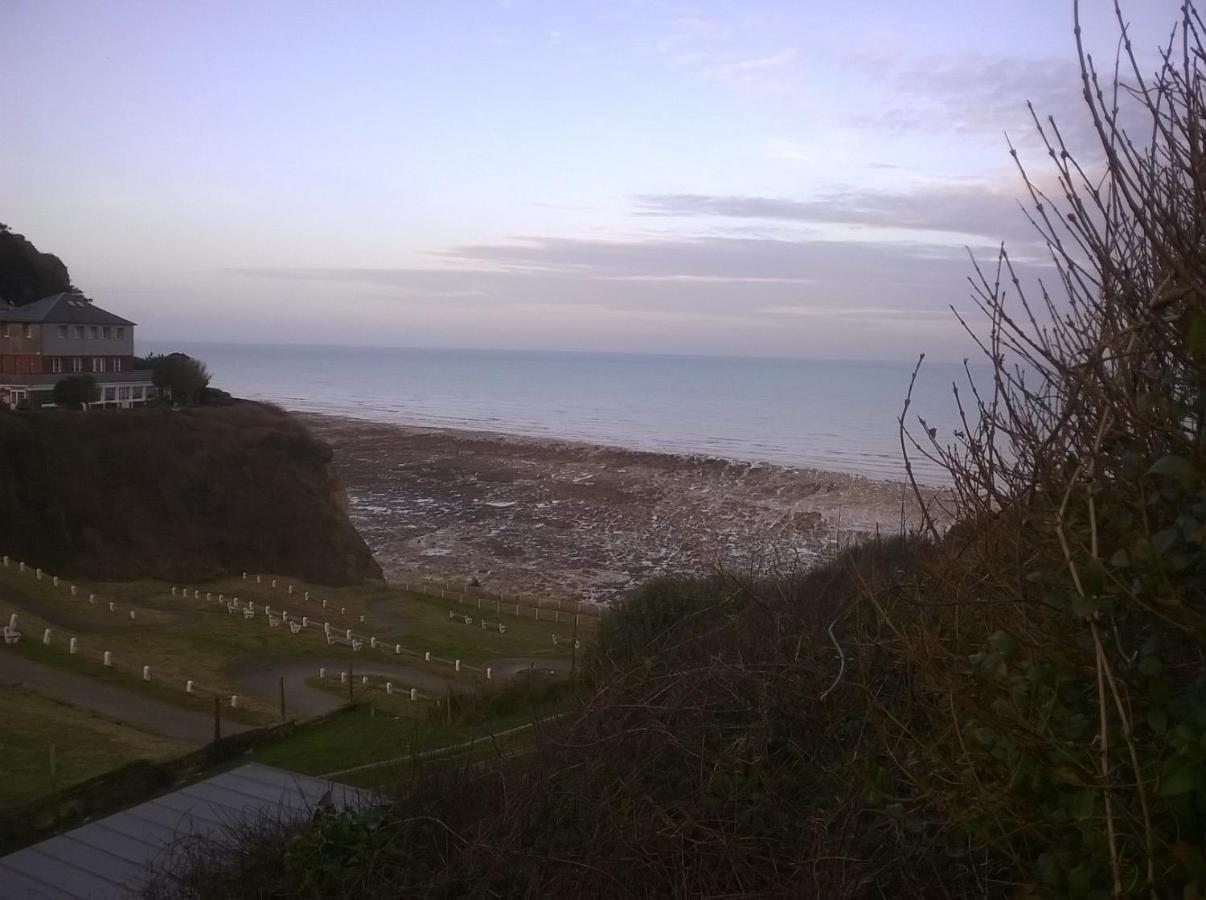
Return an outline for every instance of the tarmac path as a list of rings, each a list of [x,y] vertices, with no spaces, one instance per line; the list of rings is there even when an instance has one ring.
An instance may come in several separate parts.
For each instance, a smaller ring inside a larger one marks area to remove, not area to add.
[[[86,709],[137,729],[203,745],[213,739],[213,718],[208,714],[182,708],[95,680],[71,674],[0,650],[0,683],[18,684],[56,700]],[[223,719],[221,726],[223,735],[246,731],[254,727]]]

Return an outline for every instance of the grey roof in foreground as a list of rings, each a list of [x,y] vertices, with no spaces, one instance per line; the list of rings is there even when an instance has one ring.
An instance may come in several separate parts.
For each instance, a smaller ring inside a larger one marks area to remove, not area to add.
[[[16,323],[74,324],[132,326],[136,324],[97,306],[81,294],[74,292],[61,292],[40,299],[27,305],[16,307],[0,303],[0,320]]]
[[[374,793],[260,764],[252,763],[192,784],[116,814],[101,819],[0,858],[0,898],[119,898],[136,896],[152,867],[165,865],[166,853],[179,838],[220,834],[224,826],[263,819],[297,819],[310,813],[328,794],[335,808],[365,808],[379,801]]]

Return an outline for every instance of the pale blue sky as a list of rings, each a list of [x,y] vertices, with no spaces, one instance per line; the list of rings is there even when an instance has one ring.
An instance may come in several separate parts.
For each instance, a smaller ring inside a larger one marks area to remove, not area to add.
[[[867,0],[861,3],[616,0],[609,2],[75,2],[0,0],[0,219],[68,263],[75,281],[99,302],[140,322],[145,338],[426,346],[576,349],[906,359],[923,350],[948,359],[964,351],[946,304],[966,304],[966,244],[987,252],[1000,238],[1031,254],[1002,132],[1025,139],[1025,99],[1060,117],[1073,141],[1089,146],[1077,104],[1070,0]],[[1178,0],[1135,0],[1129,4],[1137,47],[1152,49],[1175,19]],[[1084,0],[1091,42],[1112,52],[1111,3]]]

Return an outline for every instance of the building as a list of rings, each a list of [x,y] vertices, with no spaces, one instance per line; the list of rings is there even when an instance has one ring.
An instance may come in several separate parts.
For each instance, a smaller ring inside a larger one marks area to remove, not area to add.
[[[156,394],[149,370],[134,370],[134,323],[100,308],[81,294],[63,291],[19,308],[0,303],[0,402],[12,407],[27,404],[34,407],[50,403],[54,385],[65,376],[85,373],[95,379],[100,390],[100,398],[92,407],[127,408],[145,403]]]

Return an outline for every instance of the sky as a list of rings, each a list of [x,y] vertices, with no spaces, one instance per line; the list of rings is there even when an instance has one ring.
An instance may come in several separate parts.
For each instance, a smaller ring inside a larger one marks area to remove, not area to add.
[[[1004,141],[1007,133],[1039,173],[1043,167],[1024,103],[1057,117],[1071,146],[1091,157],[1093,144],[1079,99],[1071,0],[794,0],[597,0],[246,2],[0,0],[0,220],[68,263],[74,282],[100,304],[138,322],[142,339],[881,359],[960,358],[969,346],[949,306],[969,314],[970,255],[991,262],[1004,240],[1033,279],[1050,272],[1017,203],[1021,185]],[[1136,49],[1151,56],[1176,19],[1179,0],[1123,0]],[[1117,34],[1110,0],[1081,0],[1087,43],[1111,59]]]

